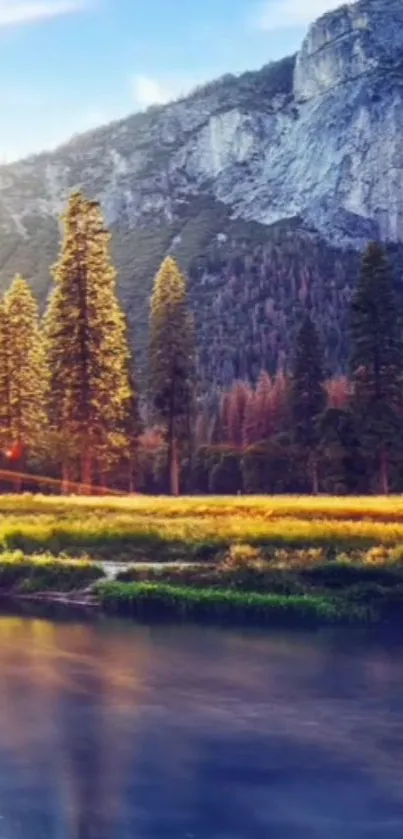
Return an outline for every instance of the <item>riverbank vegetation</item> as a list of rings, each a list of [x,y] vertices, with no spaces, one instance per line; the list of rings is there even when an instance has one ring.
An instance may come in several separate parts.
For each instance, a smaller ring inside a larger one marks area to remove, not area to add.
[[[287,621],[294,623],[375,622],[383,621],[403,623],[403,552],[401,547],[393,549],[378,548],[337,555],[330,561],[322,549],[277,550],[267,551],[248,545],[235,545],[227,552],[218,564],[207,563],[190,566],[131,567],[119,573],[116,582],[101,582],[97,589],[103,605],[107,611],[124,615],[151,617],[171,615],[229,620],[240,619],[267,623]]]
[[[160,618],[181,618],[225,622],[230,621],[254,623],[266,625],[293,624],[304,625],[309,624],[367,621],[371,619],[371,613],[367,607],[357,604],[346,604],[342,600],[323,595],[317,596],[267,594],[219,589],[197,589],[170,585],[147,583],[128,584],[120,583],[104,583],[97,588],[102,606],[107,613],[141,619]]]
[[[53,597],[63,592],[117,615],[136,617],[177,617],[269,623],[295,623],[403,621],[403,500],[382,499],[377,506],[374,499],[362,499],[361,505],[341,499],[272,498],[208,499],[171,500],[167,499],[64,499],[32,497],[4,498],[0,504],[0,594]]]
[[[85,589],[104,576],[103,569],[91,561],[66,561],[45,554],[27,557],[20,551],[0,553],[0,594],[6,595],[25,594],[36,592],[71,592]]]

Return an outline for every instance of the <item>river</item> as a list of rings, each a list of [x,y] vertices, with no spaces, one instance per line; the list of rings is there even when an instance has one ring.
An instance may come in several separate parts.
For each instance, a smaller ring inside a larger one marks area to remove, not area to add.
[[[403,641],[365,636],[356,632],[280,633],[174,625],[139,625],[79,617],[52,619],[9,612],[0,614],[0,839],[311,839],[403,839]]]

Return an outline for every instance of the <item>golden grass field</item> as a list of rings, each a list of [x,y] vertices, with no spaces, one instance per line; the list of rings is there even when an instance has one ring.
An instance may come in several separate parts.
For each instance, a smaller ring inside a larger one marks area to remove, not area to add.
[[[232,543],[273,545],[294,547],[301,546],[336,545],[341,548],[403,545],[403,497],[365,497],[361,498],[307,497],[251,497],[159,498],[140,496],[92,498],[84,497],[23,496],[0,496],[0,545],[3,549],[46,550],[55,554],[65,551],[105,552],[112,556],[114,550],[120,554],[136,549],[174,543],[187,547],[206,544],[227,545]]]

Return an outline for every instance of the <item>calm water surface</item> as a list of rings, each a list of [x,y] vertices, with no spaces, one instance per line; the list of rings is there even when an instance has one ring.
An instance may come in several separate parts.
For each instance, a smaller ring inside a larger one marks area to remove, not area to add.
[[[175,626],[144,626],[78,619],[68,621],[0,614],[0,839],[225,839],[403,839],[403,643],[338,633],[312,634],[254,632]]]

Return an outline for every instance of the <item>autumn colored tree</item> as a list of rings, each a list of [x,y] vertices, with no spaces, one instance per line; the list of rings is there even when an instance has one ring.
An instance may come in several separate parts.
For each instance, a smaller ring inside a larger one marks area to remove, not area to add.
[[[350,404],[352,399],[353,389],[352,384],[348,377],[344,375],[337,375],[327,380],[324,385],[328,409],[342,410],[346,410]]]
[[[170,479],[170,490],[173,495],[179,495],[180,455],[184,444],[189,443],[190,418],[193,412],[195,381],[195,337],[193,317],[188,309],[186,281],[173,257],[167,257],[162,264],[154,282],[150,311],[149,380],[150,397],[156,417],[164,429],[168,452],[168,464]]]
[[[403,361],[402,314],[386,252],[379,243],[370,243],[363,256],[361,270],[351,309],[351,367],[354,389],[354,411],[364,449],[370,454],[375,453],[378,462],[379,488],[386,495],[389,491],[389,462],[396,449],[401,443],[402,387]]]
[[[255,389],[248,382],[236,381],[221,397],[219,408],[219,423],[221,430],[220,438],[222,442],[240,448],[265,440],[269,439],[289,426],[290,400],[290,381],[283,371],[279,370],[273,380],[266,371],[261,371]]]
[[[255,393],[254,407],[255,415],[255,437],[248,440],[249,444],[267,439],[272,436],[275,431],[273,409],[273,383],[271,378],[266,371],[262,371],[257,382]]]
[[[235,447],[242,447],[245,436],[245,420],[249,402],[253,399],[253,392],[247,383],[239,380],[233,383],[232,388],[223,395],[220,408],[220,416],[223,441]]]
[[[258,380],[256,388],[256,398],[255,405],[257,417],[256,421],[258,433],[256,440],[257,442],[271,438],[281,431],[285,430],[289,424],[290,402],[290,383],[288,378],[280,368],[273,379],[266,372],[262,372]]]
[[[84,487],[91,488],[96,468],[101,480],[127,447],[127,412],[132,404],[133,392],[129,376],[129,351],[126,324],[116,293],[116,271],[112,264],[109,252],[110,235],[106,229],[99,204],[85,199],[81,192],[75,192],[70,199],[64,219],[64,238],[59,259],[53,270],[55,285],[45,318],[45,328],[47,355],[50,374],[49,413],[51,426],[61,442],[64,480],[68,482],[71,468],[77,458],[80,478]]]
[[[292,419],[293,433],[296,442],[305,452],[310,471],[313,493],[317,494],[318,489],[317,449],[318,437],[318,420],[325,406],[325,399],[322,355],[318,333],[315,325],[308,314],[304,320],[297,336],[293,369],[291,396]]]
[[[18,447],[21,457],[24,450],[29,458],[37,459],[43,453],[46,442],[47,421],[46,410],[46,398],[48,379],[42,335],[40,331],[38,306],[28,283],[20,276],[16,276],[5,296],[0,312],[0,323],[1,385],[5,400],[2,410],[3,416],[4,440],[8,437],[10,447]]]
[[[261,439],[259,435],[260,431],[260,426],[259,422],[260,416],[257,409],[257,399],[256,392],[253,388],[249,388],[247,395],[246,403],[244,408],[243,415],[242,442],[244,446],[249,445]]]

